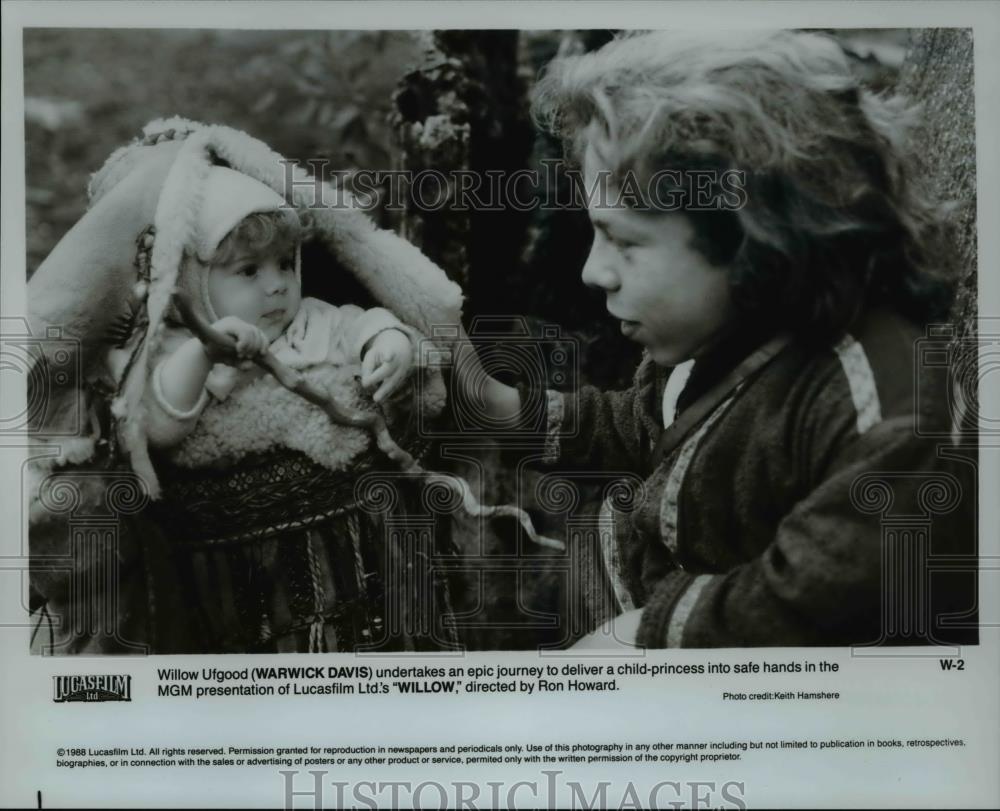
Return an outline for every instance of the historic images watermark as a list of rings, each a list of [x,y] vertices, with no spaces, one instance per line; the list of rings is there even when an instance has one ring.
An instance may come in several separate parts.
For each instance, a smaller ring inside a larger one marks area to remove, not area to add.
[[[870,471],[859,474],[851,486],[850,501],[859,514],[876,516],[881,529],[880,590],[880,637],[852,647],[852,656],[869,657],[959,656],[962,648],[939,638],[943,632],[996,626],[996,617],[982,616],[978,589],[973,584],[978,574],[994,582],[1000,566],[994,556],[981,556],[976,536],[977,499],[980,451],[997,445],[999,418],[980,407],[979,387],[1000,368],[1000,334],[996,318],[979,318],[976,333],[967,334],[953,324],[931,324],[914,344],[913,433],[936,447],[937,455],[954,463],[952,472],[940,471],[923,473],[903,470]],[[964,576],[970,585],[967,606],[944,612],[935,608],[932,596],[940,578]],[[971,534],[965,554],[934,552],[934,531],[954,531],[954,525]],[[933,402],[945,402],[949,420],[931,419]],[[963,669],[963,659],[941,659],[942,670]],[[966,517],[964,523],[936,527],[940,519],[962,514]],[[904,642],[928,645],[923,651],[899,651],[896,646]]]
[[[77,435],[82,427],[83,410],[80,396],[58,399],[57,392],[78,392],[82,378],[81,347],[80,341],[66,336],[60,326],[49,326],[42,335],[34,333],[25,317],[1,317],[0,322],[0,372],[6,384],[15,385],[14,376],[24,377],[26,385],[25,407],[10,413],[0,412],[0,434],[19,434],[30,431],[36,436],[53,437],[71,437]]]
[[[941,656],[939,630],[995,625],[996,617],[980,617],[977,594],[971,591],[965,613],[940,615],[930,601],[937,576],[981,571],[992,581],[998,568],[995,558],[981,559],[973,550],[963,557],[935,555],[931,551],[934,519],[954,513],[972,493],[951,474],[917,475],[903,471],[870,471],[858,477],[850,495],[859,513],[876,515],[882,528],[880,635],[852,648],[854,656],[906,656],[895,645],[904,640],[928,644],[924,656]],[[127,640],[118,626],[120,518],[140,512],[149,500],[142,482],[133,472],[68,469],[47,470],[30,485],[30,509],[65,524],[65,537],[58,549],[34,550],[32,566],[37,573],[67,572],[73,596],[56,616],[46,606],[32,621],[34,649],[47,654],[69,652],[78,641],[99,636],[141,654],[147,648]],[[568,476],[552,470],[524,489],[547,515],[564,515],[567,550],[563,555],[541,559],[526,553],[503,565],[517,569],[519,598],[523,576],[543,568],[566,585],[564,613],[540,615],[517,604],[518,621],[569,643],[624,608],[628,598],[618,579],[614,540],[615,515],[633,511],[642,498],[608,499],[615,492],[641,492],[641,481],[623,470]],[[469,623],[481,628],[505,624],[482,616],[435,615],[429,608],[446,589],[445,580],[463,570],[474,603],[486,601],[490,583],[503,577],[505,570],[482,548],[459,562],[437,549],[438,519],[459,510],[459,502],[431,488],[420,502],[421,509],[393,515],[380,540],[387,550],[404,549],[415,578],[387,584],[373,634],[357,653],[377,651],[393,633],[410,633],[434,639],[443,649],[461,652],[462,632]],[[997,419],[979,407],[978,386],[997,366],[997,333],[985,319],[976,338],[960,339],[951,325],[935,325],[913,347],[920,378],[931,381],[914,389],[914,432],[939,444],[943,455],[965,454],[967,463],[976,467],[974,448],[995,444]],[[48,440],[47,453],[58,454],[82,424],[84,408],[79,389],[79,346],[56,329],[41,337],[32,334],[23,319],[4,319],[0,350],[7,372],[27,378],[27,407],[2,416],[0,431]],[[525,324],[505,332],[487,318],[474,322],[466,352],[450,350],[445,334],[422,340],[420,355],[436,365],[449,366],[469,361],[468,352],[475,351],[479,362],[508,368],[540,395],[550,384],[569,389],[565,396],[572,397],[578,383],[579,341],[546,324],[534,335]],[[446,429],[419,421],[418,435],[446,443],[453,457],[488,440],[505,439],[543,453],[550,437],[543,409],[535,409],[539,422],[514,426],[482,420],[480,395],[475,391],[455,399],[456,425]],[[385,497],[397,503],[406,476],[381,474],[359,480],[363,503],[376,512],[385,512]],[[928,397],[948,401],[952,425],[927,423],[923,402]],[[580,510],[588,481],[606,490],[599,500],[607,506],[596,518]],[[901,513],[895,490],[915,488],[919,509]],[[594,574],[612,587],[594,588]],[[480,501],[489,501],[489,492],[477,492]],[[59,392],[75,393],[60,402]]]
[[[457,377],[459,369],[464,367],[471,382],[468,389],[455,386],[451,392],[454,424],[444,424],[423,414],[417,414],[419,436],[431,439],[476,442],[489,438],[507,442],[544,440],[549,432],[541,406],[547,389],[554,388],[564,391],[567,398],[573,398],[580,384],[581,343],[579,338],[566,332],[556,323],[540,323],[533,331],[526,318],[514,314],[474,317],[469,326],[467,343],[461,340],[457,325],[434,325],[429,337],[420,340],[417,352],[421,365],[451,370]],[[527,421],[521,413],[507,418],[490,416],[485,409],[486,391],[490,379],[488,375],[513,379],[523,384],[523,413],[535,416]],[[562,433],[572,436],[577,432],[570,416],[561,427]],[[415,382],[420,396],[424,396],[428,381],[418,377]],[[576,409],[567,409],[571,416]]]
[[[329,772],[322,770],[309,770],[310,779],[299,770],[280,770],[283,780],[284,808],[311,807],[364,808],[388,807],[451,808],[465,809],[537,807],[583,809],[614,808],[704,808],[747,809],[744,781],[697,781],[663,780],[646,787],[631,781],[614,783],[605,780],[585,785],[577,780],[565,779],[562,770],[541,770],[539,777],[514,781],[467,781],[405,780],[373,781],[327,780]]]
[[[542,159],[540,169],[498,170],[403,170],[335,169],[322,159],[305,160],[312,177],[296,169],[297,163],[283,160],[285,197],[291,199],[296,190],[306,190],[312,194],[309,208],[358,209],[368,211],[381,207],[390,212],[410,208],[427,211],[537,211],[596,208],[625,208],[653,213],[729,211],[741,210],[748,202],[746,172],[737,169],[691,168],[682,170],[662,169],[644,178],[631,169],[620,172],[602,169],[586,177],[581,169],[558,159]]]

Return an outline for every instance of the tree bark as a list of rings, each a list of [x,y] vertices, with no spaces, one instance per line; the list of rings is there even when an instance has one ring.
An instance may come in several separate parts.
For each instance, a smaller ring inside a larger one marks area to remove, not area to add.
[[[923,124],[917,135],[917,150],[923,175],[930,188],[942,199],[959,204],[954,211],[954,253],[959,285],[951,316],[958,335],[969,337],[976,335],[977,300],[976,164],[973,35],[971,29],[935,28],[915,31],[899,83],[899,92],[923,104]]]
[[[518,69],[518,31],[436,31],[426,35],[424,63],[404,77],[395,96],[396,112],[392,121],[402,148],[402,168],[415,177],[424,172],[426,182],[414,187],[405,202],[403,233],[466,289],[471,313],[490,312],[497,285],[502,287],[511,268],[519,261],[527,224],[526,214],[500,204],[500,210],[488,211],[474,205],[456,206],[455,171],[471,171],[470,180],[483,186],[473,193],[485,202],[497,193],[488,183],[488,171],[506,176],[527,164],[533,137],[523,85]],[[436,184],[426,170],[442,173],[447,184]]]

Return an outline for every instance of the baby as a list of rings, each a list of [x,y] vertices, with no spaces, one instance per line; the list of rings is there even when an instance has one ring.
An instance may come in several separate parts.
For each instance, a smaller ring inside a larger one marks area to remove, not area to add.
[[[155,447],[171,448],[193,432],[201,414],[213,399],[220,402],[264,373],[250,366],[249,360],[267,350],[291,368],[302,369],[320,364],[347,365],[361,363],[361,386],[374,392],[374,400],[379,403],[399,388],[413,366],[414,354],[411,333],[391,312],[381,308],[363,309],[354,305],[336,306],[301,295],[300,247],[303,229],[297,214],[274,190],[243,174],[227,168],[213,166],[207,180],[199,220],[195,225],[195,256],[190,257],[178,284],[216,330],[234,339],[238,361],[201,341],[185,329],[174,329],[165,337],[163,353],[154,363],[146,404],[148,437]]]

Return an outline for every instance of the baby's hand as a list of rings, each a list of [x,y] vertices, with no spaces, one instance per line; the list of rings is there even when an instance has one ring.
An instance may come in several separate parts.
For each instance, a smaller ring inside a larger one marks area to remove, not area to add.
[[[369,390],[377,384],[381,383],[374,395],[374,401],[379,402],[394,392],[403,382],[410,370],[413,359],[413,351],[409,337],[399,329],[388,329],[376,335],[362,360],[362,385]]]
[[[236,357],[241,360],[254,358],[262,354],[267,349],[269,342],[262,330],[234,316],[228,316],[218,320],[212,325],[214,329],[234,339]],[[205,350],[211,360],[235,365],[232,360],[232,356],[222,352],[213,347],[206,345]]]

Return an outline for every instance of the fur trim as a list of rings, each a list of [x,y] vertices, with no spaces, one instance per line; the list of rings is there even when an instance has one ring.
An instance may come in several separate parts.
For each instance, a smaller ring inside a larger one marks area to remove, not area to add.
[[[212,165],[224,164],[265,184],[298,207],[309,208],[315,222],[317,235],[344,268],[355,275],[382,306],[425,335],[432,335],[435,325],[455,325],[461,318],[462,290],[415,247],[391,232],[379,230],[346,193],[335,194],[328,183],[319,184],[323,200],[338,208],[315,208],[316,180],[299,166],[291,170],[293,189],[286,189],[287,161],[259,140],[229,127],[204,125],[177,117],[153,121],[144,128],[143,137],[116,151],[91,179],[89,192],[94,213],[66,236],[67,243],[94,246],[113,242],[117,253],[106,262],[88,261],[93,274],[103,267],[113,267],[116,273],[128,273],[134,253],[127,248],[138,235],[130,221],[128,234],[115,232],[113,241],[99,229],[113,226],[133,195],[150,196],[150,184],[138,181],[147,177],[158,186],[153,217],[155,236],[150,257],[150,279],[146,301],[148,320],[146,335],[113,404],[122,445],[130,456],[132,469],[144,479],[153,499],[160,492],[148,449],[142,400],[164,336],[165,321],[171,316],[171,299],[194,243],[206,176]],[[67,244],[50,272],[40,275],[56,281],[72,278],[73,250]],[[60,306],[45,304],[39,321],[46,322],[47,309],[58,315]],[[67,286],[54,285],[54,300]],[[63,310],[74,305],[60,302]]]
[[[205,126],[199,122],[179,116],[166,117],[168,118],[155,119],[146,124],[142,130],[142,134],[147,137],[172,130],[179,133],[187,134]]]
[[[428,335],[437,324],[455,323],[461,310],[461,289],[415,247],[390,232],[382,231],[343,194],[349,208],[312,209],[317,231],[331,250],[359,279],[378,300],[389,305],[402,320]],[[204,186],[213,155],[233,168],[273,188],[280,194],[286,191],[287,162],[263,143],[242,132],[225,127],[214,126],[194,131],[185,141],[161,193],[156,219],[157,236],[152,257],[151,289],[148,304],[150,332],[161,325],[184,258],[184,248],[191,245],[196,232],[196,212],[200,210]],[[316,185],[313,177],[299,167],[292,167],[292,202],[301,208],[315,205]],[[152,471],[144,436],[135,431],[126,435],[135,470],[146,477]],[[142,361],[136,364],[134,375],[147,378],[157,342],[147,340]],[[321,200],[338,200],[329,184],[323,183]],[[149,486],[155,497],[159,489],[154,479]],[[138,400],[128,396],[129,403],[138,406]],[[258,420],[262,426],[270,420]]]
[[[91,205],[97,202],[127,174],[131,171],[142,157],[143,150],[155,145],[152,141],[161,142],[156,138],[172,131],[173,135],[169,140],[181,140],[204,125],[178,116],[165,119],[157,119],[147,124],[142,130],[142,134],[130,143],[115,150],[98,171],[92,174],[88,185],[87,194]]]
[[[52,474],[68,465],[79,465],[93,458],[96,451],[97,436],[84,436],[82,437],[62,437],[54,441],[37,441],[32,443],[32,455],[25,467],[26,480],[28,496],[29,526],[33,526],[52,517],[49,508],[41,501],[41,485]],[[81,502],[89,493],[83,492],[88,489],[89,480],[78,478],[71,483],[66,492],[73,493]]]
[[[43,471],[48,471],[68,465],[82,464],[92,458],[95,452],[97,436],[83,436],[81,437],[61,437],[55,440],[39,442],[37,446],[52,451],[51,455],[33,457],[31,461],[33,467]]]
[[[292,187],[291,201],[298,207],[310,209],[323,240],[337,257],[358,277],[375,298],[396,312],[401,319],[429,336],[436,325],[455,323],[454,317],[462,308],[462,290],[413,245],[391,232],[378,229],[374,222],[356,206],[354,198],[342,190],[335,193],[329,182],[317,184],[315,178],[299,167],[291,167]],[[232,167],[266,184],[287,197],[286,179],[288,161],[261,142],[241,132],[224,127],[210,127],[208,138],[217,156]],[[343,201],[339,207],[316,208],[316,203]],[[317,185],[321,195],[317,201]]]
[[[175,465],[188,468],[227,467],[237,463],[248,454],[284,447],[303,452],[318,464],[333,470],[347,470],[358,456],[369,448],[372,438],[367,431],[333,424],[322,410],[282,386],[269,376],[263,376],[234,391],[223,402],[212,402],[204,409],[192,433],[166,454]],[[305,377],[330,392],[338,402],[359,411],[372,409],[371,403],[355,380],[358,365],[340,366],[322,364],[303,372]],[[445,405],[445,391],[440,371],[428,371],[421,392],[421,401],[411,407],[421,409],[425,415],[437,416]],[[387,403],[386,412],[390,422],[406,420],[412,402],[407,397],[403,402]]]
[[[154,221],[156,232],[151,258],[150,286],[147,301],[148,326],[146,339],[123,387],[123,394],[126,404],[126,418],[120,427],[124,446],[129,454],[133,470],[145,480],[153,499],[159,496],[159,485],[149,454],[144,425],[142,399],[158,344],[163,334],[163,320],[168,310],[187,247],[193,244],[197,213],[200,209],[203,190],[211,165],[206,156],[207,142],[205,130],[191,135],[182,146],[161,190]]]

